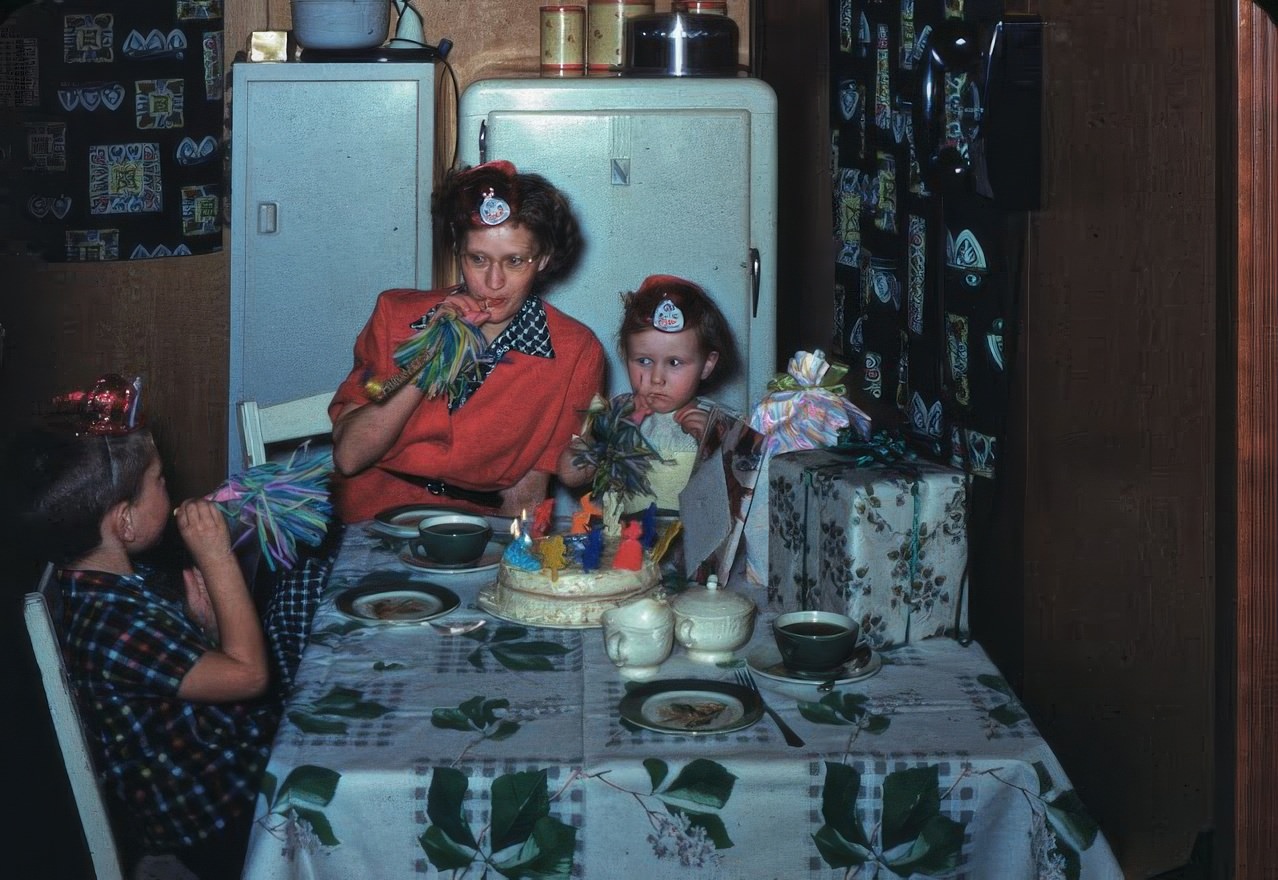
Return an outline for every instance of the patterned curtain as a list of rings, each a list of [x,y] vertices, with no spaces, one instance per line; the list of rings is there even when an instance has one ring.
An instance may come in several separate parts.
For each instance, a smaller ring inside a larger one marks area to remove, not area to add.
[[[223,0],[121,0],[66,2],[43,0],[11,12],[0,27],[0,146],[9,186],[3,236],[50,261],[113,261],[196,254],[220,250],[222,241]]]

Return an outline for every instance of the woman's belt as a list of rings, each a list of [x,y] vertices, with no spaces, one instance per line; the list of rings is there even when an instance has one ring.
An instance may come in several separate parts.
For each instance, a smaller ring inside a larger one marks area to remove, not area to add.
[[[480,506],[497,508],[501,506],[502,500],[500,494],[495,491],[486,492],[458,487],[441,480],[389,469],[385,469],[387,473],[412,484],[424,488],[433,495],[464,501]]]

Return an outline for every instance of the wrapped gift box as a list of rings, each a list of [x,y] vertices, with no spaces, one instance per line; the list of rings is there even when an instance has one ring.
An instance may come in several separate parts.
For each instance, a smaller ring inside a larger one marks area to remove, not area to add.
[[[914,460],[866,463],[866,455],[836,449],[819,449],[780,454],[770,459],[768,483],[769,507],[768,601],[782,610],[810,609],[842,612],[858,620],[872,645],[884,647],[938,635],[966,635],[967,478],[961,471],[939,464]]]

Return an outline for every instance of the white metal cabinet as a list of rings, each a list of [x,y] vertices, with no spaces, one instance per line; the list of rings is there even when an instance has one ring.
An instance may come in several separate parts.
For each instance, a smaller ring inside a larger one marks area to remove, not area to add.
[[[242,470],[244,459],[234,407],[246,398],[269,404],[335,389],[351,368],[353,343],[380,291],[393,287],[430,287],[432,271],[430,206],[434,142],[434,64],[361,61],[357,63],[239,63],[233,67],[231,173],[230,384],[228,472]]]
[[[460,159],[465,164],[506,158],[523,171],[542,174],[571,197],[588,243],[577,272],[549,292],[546,300],[591,327],[609,352],[609,392],[628,391],[627,377],[615,344],[621,313],[619,293],[636,289],[646,275],[677,274],[704,286],[724,312],[740,346],[745,368],[736,382],[712,394],[721,403],[742,411],[761,397],[776,365],[776,135],[775,94],[763,81],[745,78],[484,79],[471,84],[462,96],[459,115]]]

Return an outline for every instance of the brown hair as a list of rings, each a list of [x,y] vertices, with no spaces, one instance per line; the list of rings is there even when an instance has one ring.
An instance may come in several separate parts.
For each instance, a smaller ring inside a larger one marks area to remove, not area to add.
[[[4,519],[18,545],[40,560],[64,564],[80,558],[100,545],[100,525],[109,510],[120,502],[136,500],[145,472],[157,450],[151,434],[144,428],[122,435],[81,435],[53,425],[39,424],[20,431],[11,438],[4,459],[5,483]]]
[[[431,209],[445,249],[459,252],[467,232],[502,223],[510,223],[528,229],[537,243],[538,255],[548,257],[546,267],[539,272],[534,283],[536,288],[568,274],[576,263],[584,244],[578,222],[567,197],[541,175],[518,172],[510,162],[494,161],[470,168],[448,171],[434,195]],[[503,200],[510,208],[509,216],[495,223],[481,217],[481,207],[489,196]]]
[[[721,385],[734,376],[739,367],[739,358],[734,339],[727,321],[713,300],[701,287],[690,281],[672,275],[653,275],[644,280],[638,290],[624,295],[623,317],[618,336],[619,350],[624,357],[628,354],[627,344],[630,337],[642,331],[653,329],[653,314],[663,300],[668,300],[683,313],[684,329],[695,331],[702,355],[718,352],[718,360],[709,377],[702,381],[700,388],[707,391]]]

